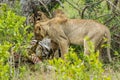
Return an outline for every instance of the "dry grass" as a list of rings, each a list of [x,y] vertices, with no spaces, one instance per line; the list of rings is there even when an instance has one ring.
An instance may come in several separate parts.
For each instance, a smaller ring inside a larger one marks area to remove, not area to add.
[[[55,71],[53,70],[48,70],[45,68],[44,67],[44,66],[40,67],[36,68],[38,69],[33,68],[35,69],[32,68],[32,70],[30,69],[26,70],[26,71],[23,76],[23,77],[18,80],[58,80],[56,78]]]
[[[115,70],[107,66],[107,68],[105,68],[105,75],[112,77],[111,78],[111,80],[120,80],[120,70]]]
[[[32,72],[33,71],[29,72],[26,72],[23,78],[19,79],[22,80],[56,80],[55,73],[53,72],[42,72],[38,71]]]
[[[12,79],[15,80],[61,80],[57,78],[59,77],[57,76],[54,68],[54,67],[50,69],[49,67],[49,69],[47,68],[48,64],[47,66],[45,65],[41,66],[41,64],[36,64],[38,65],[25,65],[27,66],[27,70],[25,70],[25,72],[22,77],[19,78],[21,79]],[[120,80],[120,66],[119,62],[117,62],[113,64],[106,64],[104,67],[105,72],[104,72],[103,76],[108,76],[112,79],[106,79],[109,80]]]
[[[51,70],[45,71],[42,69],[38,69],[34,71],[32,71],[29,69],[28,68],[27,72],[25,72],[24,76],[20,79],[18,80],[58,80],[56,75],[55,72],[56,71],[49,71]],[[114,70],[108,67],[105,69],[105,71],[104,75],[110,76],[111,78],[111,80],[120,80],[120,71]]]

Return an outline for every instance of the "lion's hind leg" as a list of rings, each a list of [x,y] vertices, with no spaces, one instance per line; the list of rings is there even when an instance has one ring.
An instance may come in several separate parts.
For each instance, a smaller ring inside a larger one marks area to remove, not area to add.
[[[99,43],[100,43],[101,40],[97,37],[94,37],[90,38],[86,37],[84,40],[84,54],[86,55],[90,55],[90,53],[94,53],[99,49],[97,48]]]
[[[88,42],[85,38],[84,40],[84,44],[83,42],[84,46],[84,54],[85,56],[90,54],[89,49]]]

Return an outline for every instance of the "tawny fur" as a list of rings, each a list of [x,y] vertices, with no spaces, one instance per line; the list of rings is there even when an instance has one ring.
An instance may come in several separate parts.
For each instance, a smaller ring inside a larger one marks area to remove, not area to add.
[[[49,18],[45,15],[46,14],[40,11],[38,11],[37,14],[32,14],[29,18],[29,22],[34,24],[35,23],[37,22],[35,21],[39,21],[43,22],[49,20]]]
[[[68,49],[70,44],[81,45],[81,44],[84,45],[84,54],[87,55],[89,54],[89,47],[86,39],[84,38],[88,37],[90,41],[94,44],[96,50],[101,46],[104,40],[102,39],[106,38],[107,40],[107,44],[110,45],[111,37],[110,38],[110,33],[109,29],[105,26],[93,20],[89,20],[73,19],[66,19],[68,20],[58,17],[56,17],[52,19],[42,23],[43,22],[37,22],[34,28],[35,37],[37,40],[41,40],[45,37],[47,36],[59,45],[61,53],[61,57],[64,58],[64,53],[68,53]],[[110,49],[108,46],[107,51],[108,57],[110,62],[112,61],[111,58],[110,53]]]

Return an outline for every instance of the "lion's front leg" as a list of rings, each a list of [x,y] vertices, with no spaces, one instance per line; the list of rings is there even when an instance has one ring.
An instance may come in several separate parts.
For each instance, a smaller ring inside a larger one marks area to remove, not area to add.
[[[68,44],[68,40],[62,39],[61,41],[60,39],[59,45],[61,54],[61,58],[64,59],[64,54],[67,53],[68,53],[69,45]]]

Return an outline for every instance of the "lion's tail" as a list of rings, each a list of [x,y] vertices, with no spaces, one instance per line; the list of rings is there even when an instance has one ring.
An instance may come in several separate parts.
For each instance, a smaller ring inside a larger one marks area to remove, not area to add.
[[[107,42],[107,46],[108,44],[107,49],[107,53],[109,61],[110,62],[112,62],[112,60],[110,52],[111,40],[111,35],[109,30],[107,28],[106,35],[107,40],[108,38]]]

